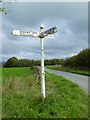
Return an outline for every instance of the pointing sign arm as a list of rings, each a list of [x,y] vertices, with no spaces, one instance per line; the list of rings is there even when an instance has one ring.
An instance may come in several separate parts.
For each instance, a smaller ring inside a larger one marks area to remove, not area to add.
[[[57,32],[57,28],[56,27],[52,27],[54,28],[51,28],[43,33],[45,34],[43,35],[47,36],[53,34]]]
[[[54,38],[54,34],[50,34],[46,36],[44,37],[46,38]]]
[[[12,32],[13,35],[16,36],[21,36],[34,37],[38,37],[39,33],[40,32],[29,32],[31,31],[28,32],[17,30],[14,29]]]

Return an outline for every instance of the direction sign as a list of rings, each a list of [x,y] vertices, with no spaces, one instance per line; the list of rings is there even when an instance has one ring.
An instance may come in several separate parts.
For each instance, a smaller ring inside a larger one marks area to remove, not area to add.
[[[44,36],[45,36],[56,33],[57,32],[57,28],[56,27],[52,27],[54,28],[51,28],[48,30],[44,32]]]
[[[48,30],[44,32],[33,32],[29,31],[29,32],[18,30],[14,29],[11,33],[15,36],[20,36],[33,37],[46,38],[52,38],[54,33],[58,32],[57,31],[57,29],[58,28],[55,27],[51,28]]]
[[[38,37],[39,33],[40,32],[30,32],[29,30],[29,32],[17,30],[14,29],[11,33],[15,36],[21,36],[34,37]]]
[[[54,38],[54,35],[52,34],[45,36],[45,38]]]

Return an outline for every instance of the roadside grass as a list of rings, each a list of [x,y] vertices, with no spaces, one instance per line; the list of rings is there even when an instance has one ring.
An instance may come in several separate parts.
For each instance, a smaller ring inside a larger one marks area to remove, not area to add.
[[[0,120],[2,117],[2,68],[0,68]]]
[[[83,70],[71,68],[67,67],[66,68],[64,67],[63,69],[63,67],[51,65],[52,66],[46,66],[46,68],[56,70],[68,72],[73,73],[79,74],[83,75],[90,76],[90,70]]]
[[[3,82],[2,80],[3,87],[2,85],[3,90],[2,95],[2,117],[5,118],[87,118],[88,116],[88,96],[81,88],[70,81],[65,79],[65,78],[52,74],[46,73],[46,96],[45,100],[42,100],[41,97],[40,93],[41,89],[40,80],[37,81],[35,75],[35,73],[29,68],[3,68],[2,71],[2,76]]]

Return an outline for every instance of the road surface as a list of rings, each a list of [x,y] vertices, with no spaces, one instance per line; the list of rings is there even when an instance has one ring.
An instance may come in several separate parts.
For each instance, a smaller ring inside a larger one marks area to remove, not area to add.
[[[90,79],[90,77],[82,75],[70,73],[69,72],[65,72],[54,70],[49,69],[45,68],[45,71],[51,73],[61,76],[66,77],[64,78],[68,79],[73,82],[80,86],[82,88],[88,93],[90,93],[90,88],[88,86],[88,79]]]

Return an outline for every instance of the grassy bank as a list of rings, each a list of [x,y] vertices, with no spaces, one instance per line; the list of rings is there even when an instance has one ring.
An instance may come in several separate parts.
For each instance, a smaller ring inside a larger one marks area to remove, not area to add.
[[[2,117],[2,106],[1,108],[2,104],[2,69],[0,67],[0,120]]]
[[[63,78],[64,77],[57,76],[53,74],[46,73],[46,98],[43,102],[41,99],[40,94],[41,88],[40,83],[41,82],[36,80],[34,72],[29,68],[3,68],[2,72],[3,80],[3,87],[2,106],[2,114],[3,118],[87,118],[88,116],[88,96],[80,87],[69,81]]]
[[[83,70],[71,68],[67,67],[65,68],[58,66],[50,65],[52,66],[47,66],[45,67],[50,69],[62,71],[73,73],[79,74],[83,75],[90,76],[90,71],[88,70]]]

